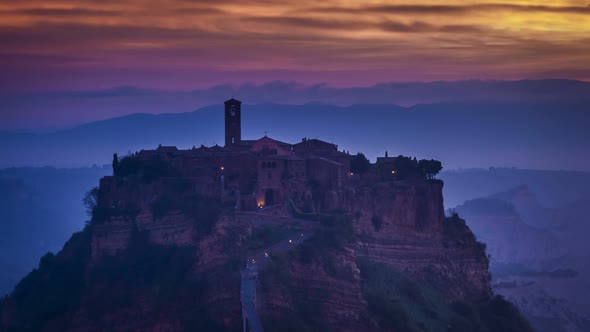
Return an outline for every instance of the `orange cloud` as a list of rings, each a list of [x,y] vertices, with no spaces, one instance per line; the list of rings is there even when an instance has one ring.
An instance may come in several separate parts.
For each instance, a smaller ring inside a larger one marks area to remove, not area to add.
[[[590,60],[590,6],[583,1],[551,1],[501,0],[489,2],[471,0],[451,1],[419,0],[410,5],[403,1],[372,1],[369,6],[363,1],[328,0],[321,3],[309,0],[277,2],[268,0],[172,1],[84,1],[26,1],[0,3],[0,70],[10,68],[10,74],[35,79],[35,72],[68,73],[77,77],[95,71],[105,74],[131,68],[141,72],[141,82],[157,82],[158,78],[188,75],[205,84],[208,79],[218,82],[230,73],[243,72],[270,73],[259,77],[282,79],[304,79],[340,84],[344,73],[353,73],[365,83],[381,81],[459,79],[472,78],[513,79],[542,76],[551,73],[562,78],[586,79]]]

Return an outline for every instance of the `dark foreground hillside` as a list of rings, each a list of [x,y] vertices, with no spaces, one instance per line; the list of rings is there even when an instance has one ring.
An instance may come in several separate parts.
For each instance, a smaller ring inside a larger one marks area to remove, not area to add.
[[[41,259],[39,267],[22,280],[11,295],[2,301],[2,331],[99,331],[103,330],[186,331],[237,331],[241,330],[239,292],[239,261],[243,258],[238,249],[238,232],[247,230],[247,225],[230,226],[217,223],[216,232],[201,239],[196,246],[159,245],[150,243],[147,232],[135,231],[125,252],[92,262],[92,239],[96,234],[92,227],[74,235],[57,255],[48,254]],[[333,330],[432,331],[526,331],[531,329],[513,305],[498,296],[449,298],[439,279],[419,280],[386,264],[369,259],[351,256],[346,234],[332,234],[333,221],[347,223],[336,216],[324,220],[319,235],[292,252],[272,258],[261,278],[261,311],[265,328],[269,331],[316,331],[320,329]],[[251,236],[242,240],[242,246],[254,248],[265,242],[271,242],[290,232],[287,228],[252,230]],[[341,312],[333,310],[344,304],[349,311],[360,316],[344,318],[348,326],[338,324]],[[203,249],[213,255],[221,255],[221,248],[225,253],[221,263],[202,261]],[[203,244],[211,241],[215,237],[218,248],[200,248]],[[232,236],[219,238],[222,229]]]

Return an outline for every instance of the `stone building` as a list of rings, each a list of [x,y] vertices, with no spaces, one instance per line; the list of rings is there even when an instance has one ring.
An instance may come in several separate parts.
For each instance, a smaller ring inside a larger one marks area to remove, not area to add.
[[[350,169],[350,154],[338,151],[337,145],[317,139],[304,138],[301,142],[293,144],[280,141],[267,136],[254,140],[243,140],[241,136],[241,102],[232,98],[224,103],[225,125],[225,145],[207,147],[202,145],[188,150],[180,150],[175,147],[161,146],[154,150],[142,150],[132,157],[143,161],[164,160],[180,170],[182,176],[190,179],[195,192],[209,196],[219,196],[226,204],[233,204],[241,210],[249,210],[292,201],[295,205],[304,206],[313,198],[314,192],[327,192],[340,190],[342,184]]]

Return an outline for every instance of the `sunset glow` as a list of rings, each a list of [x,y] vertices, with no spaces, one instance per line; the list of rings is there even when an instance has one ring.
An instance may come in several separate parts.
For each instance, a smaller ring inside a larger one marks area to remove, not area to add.
[[[287,1],[283,2],[226,0],[209,2],[178,0],[165,2],[155,1],[30,1],[0,3],[0,69],[5,73],[0,80],[4,90],[52,90],[66,88],[102,88],[120,85],[135,85],[157,88],[201,87],[228,82],[234,83],[284,80],[312,83],[324,82],[338,86],[360,85],[388,81],[415,81],[477,79],[565,78],[588,80],[590,76],[586,65],[590,62],[590,7],[586,1],[436,1],[407,2],[403,1]]]

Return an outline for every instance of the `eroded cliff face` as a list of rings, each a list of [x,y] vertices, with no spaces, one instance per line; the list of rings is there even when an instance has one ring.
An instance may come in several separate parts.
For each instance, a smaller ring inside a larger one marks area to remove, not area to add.
[[[31,318],[40,330],[55,331],[67,329],[72,331],[125,330],[168,331],[199,329],[235,330],[241,328],[240,283],[240,264],[244,259],[255,227],[271,227],[295,223],[288,206],[270,211],[268,215],[254,214],[235,215],[232,208],[213,213],[212,206],[218,203],[192,195],[189,183],[167,179],[146,184],[107,177],[101,181],[97,218],[77,242],[68,246],[26,281],[3,305],[3,326],[22,327]],[[313,330],[319,326],[339,331],[380,330],[372,316],[359,261],[364,260],[390,268],[414,280],[425,283],[445,295],[449,303],[456,300],[470,300],[491,295],[485,252],[461,219],[445,218],[443,211],[442,182],[419,180],[385,182],[366,186],[348,186],[331,198],[350,218],[350,224],[320,224],[318,233],[296,250],[282,258],[276,256],[261,279],[257,301],[264,323],[271,330],[279,322],[295,317],[295,323]],[[80,271],[77,291],[57,311],[37,307],[43,314],[30,318],[24,313],[34,292],[30,285],[52,286],[44,281],[58,264],[75,266]],[[74,260],[68,259],[76,250],[86,252],[85,256]]]
[[[98,225],[92,231],[91,264],[100,266],[104,258],[115,257],[133,250],[133,238],[137,232],[144,233],[150,246],[157,246],[187,250],[193,254],[179,262],[184,273],[169,286],[174,288],[177,281],[182,287],[174,291],[182,294],[181,299],[168,298],[165,304],[170,308],[163,308],[154,302],[153,293],[155,289],[147,289],[135,295],[129,301],[140,305],[124,314],[135,317],[129,324],[121,326],[120,330],[139,329],[149,331],[180,331],[195,328],[233,330],[241,325],[241,304],[239,298],[239,270],[244,250],[244,244],[250,233],[250,225],[235,221],[233,217],[226,215],[220,215],[210,235],[201,236],[195,226],[195,220],[179,211],[173,211],[154,220],[153,215],[144,210],[132,221],[115,218],[110,222]],[[211,321],[205,326],[197,322],[187,323],[193,319],[198,320],[204,317]],[[114,316],[109,326],[115,326],[120,316]],[[78,326],[87,326],[90,321],[82,319]],[[87,309],[82,309],[76,316],[83,316]],[[158,288],[157,292],[168,292]],[[166,298],[171,295],[160,294]],[[169,274],[164,271],[163,277]],[[112,316],[108,314],[107,321]]]
[[[322,243],[331,241],[327,234],[317,234],[310,247],[305,246],[284,257],[276,258],[267,272],[260,277],[262,285],[259,299],[263,320],[269,326],[278,326],[287,330],[291,326],[300,326],[302,331],[320,329],[342,331],[372,331],[387,330],[392,326],[379,323],[374,316],[375,307],[386,306],[390,302],[411,302],[408,306],[443,307],[457,301],[478,301],[492,297],[485,246],[477,241],[463,220],[455,216],[446,218],[443,211],[442,182],[436,181],[409,180],[403,181],[385,182],[368,186],[351,186],[334,198],[352,219],[352,237],[338,249]],[[371,299],[371,287],[385,287],[370,284],[375,282],[389,284],[378,276],[371,281],[364,280],[373,272],[365,270],[373,266],[393,273],[401,280],[387,292],[409,292],[410,296],[398,298],[391,294]],[[447,324],[440,325],[440,320],[451,319],[438,312],[439,318],[430,322],[437,327],[423,327],[424,330],[446,330]],[[411,326],[407,321],[413,319],[420,321],[429,317],[412,317],[396,320],[402,330]],[[438,293],[443,300],[430,298],[424,301],[422,293]],[[299,323],[289,324],[289,317],[298,317]],[[313,320],[322,316],[322,321]]]
[[[149,237],[150,243],[157,245],[166,245],[186,247],[187,246],[194,246],[197,234],[194,228],[194,221],[180,211],[172,211],[155,220],[148,208],[144,208],[135,218],[125,217],[113,217],[107,222],[100,224],[94,225],[92,231],[92,258],[95,262],[105,255],[115,255],[119,252],[125,251],[129,246],[133,232],[136,231],[142,231],[147,233]]]
[[[139,205],[137,199],[134,203],[140,210],[132,215],[110,216],[87,227],[85,231],[75,236],[56,256],[48,257],[38,269],[25,278],[9,298],[3,303],[0,330],[65,331],[127,331],[131,330],[152,331],[235,330],[241,326],[240,279],[239,271],[244,242],[248,238],[251,226],[223,213],[215,217],[214,228],[205,232],[199,222],[204,221],[196,214],[174,209],[154,215],[151,204]],[[60,297],[57,305],[51,304],[51,298]]]
[[[354,250],[346,249],[338,252],[325,252],[322,258],[313,257],[308,260],[292,256],[285,258],[275,258],[267,271],[262,275],[259,290],[259,310],[262,316],[263,324],[271,330],[287,330],[293,326],[299,326],[301,331],[312,331],[321,328],[326,330],[343,331],[366,331],[371,329],[372,325],[368,318],[367,305],[361,290],[360,272],[356,264],[356,255]],[[327,266],[325,259],[330,260]]]
[[[375,186],[350,189],[346,196],[345,206],[349,206],[352,215],[356,216],[357,244],[357,255],[374,261],[383,263],[420,279],[435,281],[446,289],[449,296],[456,299],[483,296],[491,294],[487,260],[484,247],[478,243],[469,229],[459,220],[446,219],[444,215],[442,191],[443,183],[439,181],[398,181],[379,184]]]

